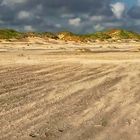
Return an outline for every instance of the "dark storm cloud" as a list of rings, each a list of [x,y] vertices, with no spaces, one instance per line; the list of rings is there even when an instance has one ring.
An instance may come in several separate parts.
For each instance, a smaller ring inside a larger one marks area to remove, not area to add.
[[[65,12],[80,13],[91,13],[91,12],[96,14],[99,13],[103,13],[108,11],[108,2],[109,4],[110,0],[101,0],[103,1],[95,0],[60,0],[62,1],[58,0],[46,0],[48,1],[42,0],[42,2],[45,6],[45,7],[54,11],[54,10],[61,11],[62,8]],[[103,8],[102,10],[100,9]]]
[[[140,6],[135,6],[133,7],[132,7],[128,13],[128,14],[131,18],[140,19]]]
[[[113,13],[110,5],[112,2],[112,0],[0,0],[0,27],[5,27],[14,28],[20,30],[25,30],[29,29],[39,31],[53,31],[70,30],[76,32],[92,32],[97,30],[101,30],[105,28],[114,27],[118,28],[119,27],[124,27],[124,26],[128,28],[133,25],[133,22],[128,24],[127,22],[129,18],[131,21],[133,17],[134,18],[140,19],[138,12],[139,9],[133,8],[127,13],[130,15],[124,15],[126,16],[121,19],[117,19],[114,15],[115,14],[117,15],[118,13]],[[138,25],[138,20],[136,25],[132,28],[136,28]],[[119,11],[115,11],[113,12],[118,12]]]

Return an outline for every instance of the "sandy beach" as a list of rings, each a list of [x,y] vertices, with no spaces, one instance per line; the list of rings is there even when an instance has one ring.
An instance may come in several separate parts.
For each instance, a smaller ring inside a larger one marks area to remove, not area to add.
[[[102,44],[98,43],[93,45],[85,44],[80,45],[71,43],[67,44],[63,42],[56,43],[40,44],[34,42],[32,43],[1,43],[0,46],[0,140],[64,140],[136,140],[140,139],[140,104],[139,100],[140,86],[140,43]]]

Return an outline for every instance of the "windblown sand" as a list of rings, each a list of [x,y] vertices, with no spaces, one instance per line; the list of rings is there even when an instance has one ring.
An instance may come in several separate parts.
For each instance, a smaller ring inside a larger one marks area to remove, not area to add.
[[[1,64],[0,69],[0,140],[77,140],[140,140],[140,53],[112,53],[71,55],[59,55],[49,54],[44,52],[39,54],[21,53],[15,52],[0,52],[0,59]]]

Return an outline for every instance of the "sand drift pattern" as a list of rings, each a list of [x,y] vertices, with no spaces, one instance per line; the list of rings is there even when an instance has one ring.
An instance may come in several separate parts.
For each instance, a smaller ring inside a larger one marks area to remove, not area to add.
[[[100,64],[93,64],[68,63],[63,62],[61,63],[57,63],[37,65],[4,65],[0,67],[0,140],[28,140],[32,139],[41,140],[115,140],[136,140],[140,139],[140,67],[140,63]]]

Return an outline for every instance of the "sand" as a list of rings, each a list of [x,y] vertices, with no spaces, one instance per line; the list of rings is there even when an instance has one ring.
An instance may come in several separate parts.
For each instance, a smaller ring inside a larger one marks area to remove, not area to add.
[[[44,47],[46,45],[30,44],[27,49],[22,47],[28,45],[23,43],[22,45],[20,44],[14,44],[15,49],[12,44],[9,44],[5,47],[2,43],[1,45],[0,60],[0,140],[82,140],[140,140],[140,85],[140,57],[139,46],[138,44],[133,48],[119,50],[110,50],[106,52],[97,49],[96,52],[92,51],[83,52],[71,49],[73,44],[66,48],[63,44],[63,49],[59,48],[55,45],[50,44]],[[80,47],[80,51],[82,46],[77,45],[74,47]],[[50,52],[50,45],[52,49]],[[94,49],[92,46],[90,49]]]

